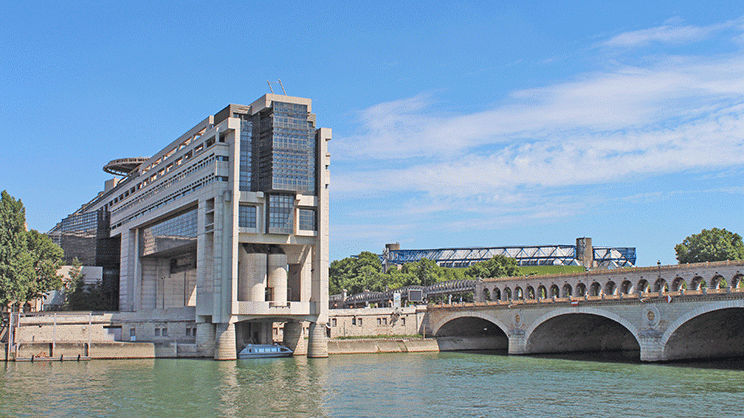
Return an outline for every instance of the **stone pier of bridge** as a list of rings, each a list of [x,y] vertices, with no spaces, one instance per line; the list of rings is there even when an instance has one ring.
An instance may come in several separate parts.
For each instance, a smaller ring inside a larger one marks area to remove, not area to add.
[[[429,305],[426,322],[426,333],[437,336],[441,345],[453,349],[505,349],[511,354],[534,354],[602,351],[637,351],[641,361],[661,361],[744,356],[744,274],[744,261],[737,261],[642,268],[635,268],[577,274],[533,277],[517,277],[483,280],[476,287],[474,304]]]

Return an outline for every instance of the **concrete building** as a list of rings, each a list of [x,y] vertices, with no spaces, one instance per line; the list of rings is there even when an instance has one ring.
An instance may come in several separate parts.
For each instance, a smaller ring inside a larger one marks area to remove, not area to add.
[[[96,247],[80,252],[104,268],[104,281],[108,271],[115,267],[119,283],[119,311],[122,339],[129,341],[157,341],[165,336],[185,343],[194,342],[199,355],[232,360],[245,343],[271,343],[273,323],[283,323],[284,343],[301,355],[327,356],[328,288],[328,204],[330,128],[317,128],[310,99],[268,94],[249,105],[230,105],[206,118],[151,157],[114,160],[105,167],[105,171],[123,176],[106,183],[105,190],[49,232],[67,250],[64,244],[74,242]],[[115,263],[108,260],[111,246],[118,250]],[[302,323],[310,323],[307,346]]]

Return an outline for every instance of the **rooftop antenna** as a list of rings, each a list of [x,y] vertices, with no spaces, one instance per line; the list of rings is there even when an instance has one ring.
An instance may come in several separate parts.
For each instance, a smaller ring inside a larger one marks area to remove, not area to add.
[[[279,84],[282,90],[283,94],[284,95],[286,96],[287,95],[282,83],[280,79],[278,79],[278,82],[273,83],[268,80],[267,81],[268,84],[272,94],[275,94],[273,89],[272,84]]]

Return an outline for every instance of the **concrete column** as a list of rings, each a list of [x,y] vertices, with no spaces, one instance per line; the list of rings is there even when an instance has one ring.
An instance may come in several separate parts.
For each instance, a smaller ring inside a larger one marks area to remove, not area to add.
[[[215,353],[215,328],[213,324],[204,322],[206,323],[197,323],[196,337],[197,349],[198,354],[203,357],[214,357]]]
[[[639,338],[640,346],[640,360],[649,362],[662,361],[666,360],[663,355],[664,348],[661,342],[661,336],[650,335],[643,335]]]
[[[266,254],[260,253],[250,253],[241,245],[239,251],[238,293],[238,301],[248,301],[261,302],[265,301],[265,293],[267,272],[266,268],[267,264]]]
[[[279,306],[286,306],[287,302],[287,258],[286,254],[281,253],[279,254],[268,254],[268,284],[269,288],[272,288],[272,301],[276,303]]]
[[[320,324],[316,322],[310,323],[307,356],[313,358],[321,358],[328,357],[327,340],[325,324]]]
[[[300,322],[288,322],[284,324],[283,333],[283,344],[294,351],[294,355],[307,355],[308,349],[303,333],[303,324]]]
[[[214,352],[214,360],[233,360],[237,359],[236,338],[234,323],[220,323],[215,325],[215,340],[216,346]]]
[[[509,334],[508,339],[509,340],[508,347],[508,354],[526,354],[526,343],[524,331],[520,330],[515,330]]]

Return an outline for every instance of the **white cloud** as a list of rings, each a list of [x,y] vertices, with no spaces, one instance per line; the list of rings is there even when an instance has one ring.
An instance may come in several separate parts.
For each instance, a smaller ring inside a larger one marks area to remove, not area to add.
[[[383,236],[435,224],[444,231],[456,231],[460,228],[491,230],[513,224],[548,223],[617,203],[663,199],[670,194],[631,191],[618,197],[605,194],[599,185],[617,185],[654,176],[694,171],[703,173],[744,167],[744,54],[737,52],[723,56],[664,56],[642,57],[633,63],[577,76],[571,81],[511,93],[500,106],[468,114],[453,114],[441,110],[434,93],[375,105],[360,114],[363,133],[343,138],[337,131],[334,145],[333,197],[347,202],[390,195],[379,207],[364,207],[353,220],[374,219],[368,229],[384,230]],[[678,31],[656,29],[612,40],[640,44],[643,34],[647,40],[692,38],[717,29],[715,25],[705,28],[676,27]],[[369,234],[367,227],[355,232]]]
[[[610,47],[640,47],[648,45],[652,43],[667,44],[681,44],[700,41],[708,38],[713,34],[722,30],[731,28],[735,28],[741,25],[742,18],[707,26],[681,25],[683,19],[673,18],[668,20],[661,26],[634,31],[625,32],[617,35],[602,43],[601,46]]]

